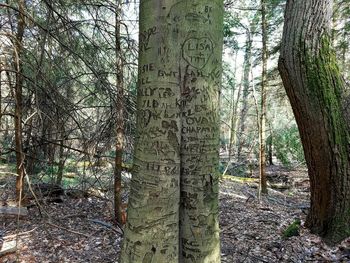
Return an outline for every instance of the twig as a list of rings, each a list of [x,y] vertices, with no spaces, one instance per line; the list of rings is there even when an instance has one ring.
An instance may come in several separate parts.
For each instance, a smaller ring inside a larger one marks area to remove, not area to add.
[[[78,232],[61,226],[59,226],[50,222],[46,222],[48,225],[64,230],[68,232],[83,236],[87,238],[89,238],[89,236],[83,233]]]
[[[124,234],[124,232],[121,226],[120,227],[118,223],[118,228],[117,228],[110,224],[96,219],[89,219],[88,221],[98,224],[99,224],[114,231],[114,232],[118,233],[122,235]]]
[[[38,207],[39,213],[41,217],[43,217],[42,215],[42,211],[45,212],[46,216],[47,215],[49,214],[44,210],[39,201],[35,193],[32,188],[31,182],[30,181],[29,176],[24,169],[25,173],[25,178],[26,178],[29,189],[33,196]]]
[[[23,236],[28,234],[36,230],[38,227],[36,227],[31,230],[24,232],[20,233],[7,236],[4,237],[4,240],[16,238],[14,237],[19,236]]]
[[[86,214],[72,214],[62,217],[60,217],[61,220],[68,219],[68,218],[81,217],[86,217]]]
[[[8,174],[9,175],[13,175],[17,177],[19,175],[17,173],[7,172],[0,172],[0,174],[4,174],[4,175]]]

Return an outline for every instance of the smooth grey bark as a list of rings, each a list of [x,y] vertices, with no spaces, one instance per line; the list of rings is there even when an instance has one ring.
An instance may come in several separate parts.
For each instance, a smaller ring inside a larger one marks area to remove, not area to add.
[[[220,262],[219,227],[218,217],[219,211],[218,204],[219,128],[219,114],[218,110],[222,68],[223,24],[223,1],[200,0],[195,1],[180,1],[170,15],[171,21],[181,16],[184,24],[179,24],[174,28],[183,30],[181,70],[182,79],[181,84],[182,115],[181,120],[181,196],[180,219],[180,262]]]
[[[128,215],[120,262],[144,263],[157,262],[220,262],[219,226],[218,221],[218,175],[219,123],[218,104],[222,65],[221,61],[223,38],[222,32],[223,16],[223,1],[195,0],[173,1],[144,0],[140,2],[140,16],[139,77],[137,103],[137,134],[135,147],[133,173],[128,208]]]

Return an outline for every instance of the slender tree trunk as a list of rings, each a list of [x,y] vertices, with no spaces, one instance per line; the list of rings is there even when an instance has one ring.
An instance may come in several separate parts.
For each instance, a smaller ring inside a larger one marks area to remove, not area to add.
[[[237,122],[238,118],[237,114],[238,110],[238,103],[240,99],[242,87],[243,86],[239,84],[236,101],[235,98],[236,82],[237,62],[237,58],[238,54],[236,51],[235,60],[234,73],[235,79],[232,87],[231,94],[231,108],[230,129],[229,150],[229,161],[231,161],[231,159],[234,154],[234,147],[236,143],[237,133]]]
[[[251,67],[252,45],[253,41],[252,38],[251,33],[248,29],[246,34],[245,53],[244,59],[243,78],[243,84],[242,103],[242,107],[240,113],[240,117],[239,121],[240,125],[239,127],[239,131],[237,135],[237,159],[238,161],[242,161],[242,150],[244,147],[244,143],[245,139],[243,138],[245,133],[246,127],[246,119],[248,111],[248,100],[250,84],[250,71]]]
[[[25,25],[25,19],[24,15],[25,5],[25,0],[18,0],[18,6],[19,12],[17,18],[18,22],[17,26],[17,30],[15,43],[14,60],[14,66],[16,71],[15,94],[15,116],[14,120],[15,132],[16,163],[17,172],[16,185],[16,195],[18,202],[20,199],[21,193],[23,189],[23,179],[25,174],[24,169],[24,156],[22,148],[22,103],[23,69],[21,57],[23,48],[22,43],[24,33]]]
[[[350,121],[344,114],[343,104],[344,84],[338,68],[334,53],[331,49],[331,33],[330,29],[332,13],[332,0],[327,0],[288,0],[286,8],[284,29],[279,67],[282,78],[295,115],[303,145],[310,178],[311,192],[311,205],[307,221],[307,225],[312,231],[321,235],[329,242],[337,242],[350,235],[350,156],[349,139]]]
[[[274,165],[273,160],[273,143],[274,137],[271,123],[269,124],[270,134],[268,138],[267,137],[268,151],[268,164],[271,165],[269,166]]]
[[[64,152],[65,131],[64,123],[62,120],[62,123],[59,124],[57,128],[58,128],[60,136],[59,151],[58,172],[57,170],[56,184],[60,186],[62,185],[63,175],[66,158]]]
[[[260,113],[259,134],[259,189],[260,193],[264,194],[268,193],[267,187],[266,168],[266,142],[265,144],[266,136],[266,99],[267,95],[266,90],[268,84],[267,81],[267,58],[268,54],[267,39],[267,29],[266,6],[266,0],[261,0],[261,7],[262,21],[261,25],[262,29],[262,70],[261,93]]]
[[[33,118],[30,118],[30,119],[26,124],[28,128],[27,127],[26,133],[26,137],[23,143],[23,149],[24,147],[23,154],[27,156],[26,161],[26,173],[28,174],[32,174],[33,172],[33,168],[34,160],[32,154],[32,150],[31,146],[32,138],[33,122]]]
[[[121,11],[121,6],[120,1],[116,1],[117,9],[115,15],[115,27],[116,49],[116,60],[117,98],[116,109],[117,113],[116,122],[116,155],[115,160],[114,199],[114,205],[115,219],[119,224],[123,224],[122,211],[122,167],[123,146],[124,134],[124,102],[123,95],[124,97],[123,68],[123,61],[122,56],[120,28]]]
[[[160,262],[220,262],[219,230],[218,219],[218,175],[219,123],[218,105],[221,71],[223,2],[219,0],[211,1],[207,0],[181,1],[166,0],[164,1],[150,0],[140,2],[140,41],[137,132],[133,173],[128,209],[128,216],[121,256],[121,262],[143,263]]]
[[[59,156],[58,169],[57,173],[56,182],[57,185],[61,185],[62,184],[63,176],[64,166],[65,164],[64,149],[63,145],[64,141],[62,138],[60,141],[59,152]]]
[[[46,109],[47,107],[47,98],[45,92],[40,86],[46,86],[45,74],[43,71],[44,60],[46,52],[53,53],[45,48],[49,46],[51,50],[51,47],[53,44],[49,42],[48,36],[51,31],[52,14],[53,10],[48,8],[46,15],[45,24],[46,25],[45,30],[40,30],[39,41],[38,46],[40,51],[37,62],[36,68],[36,72],[33,78],[33,88],[35,96],[35,101],[37,113],[37,125],[41,125],[42,129],[42,132],[37,131],[32,138],[35,138],[34,146],[29,149],[29,154],[27,162],[27,173],[29,174],[33,172],[38,165],[38,159],[42,159],[46,162],[47,161],[46,156],[47,156],[48,142],[46,135],[47,127],[52,124],[51,119],[47,117],[51,115]],[[42,139],[41,144],[38,138]],[[44,153],[44,156],[41,154]]]
[[[130,185],[130,192],[128,204],[128,214],[121,254],[121,263],[156,262],[178,262],[179,240],[180,164],[180,119],[175,116],[180,116],[180,108],[176,106],[176,98],[179,99],[178,56],[175,51],[179,48],[168,35],[167,15],[173,4],[170,0],[164,1],[151,0],[140,2],[139,64],[137,106],[137,122],[134,154],[133,173]],[[172,144],[171,138],[177,143]]]
[[[55,157],[56,153],[57,145],[50,142],[57,140],[58,134],[54,134],[55,132],[54,127],[51,123],[51,125],[48,125],[47,130],[48,131],[47,136],[47,153],[48,161],[51,166],[54,166],[55,161]],[[48,124],[47,122],[46,126]],[[48,117],[47,119],[49,119]]]

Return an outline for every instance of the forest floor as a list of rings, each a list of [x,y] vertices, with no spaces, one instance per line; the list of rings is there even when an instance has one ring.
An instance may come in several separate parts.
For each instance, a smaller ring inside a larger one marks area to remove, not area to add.
[[[303,226],[308,208],[309,188],[305,169],[287,170],[277,166],[270,166],[268,170],[268,175],[274,186],[281,190],[269,189],[269,196],[259,199],[256,194],[257,190],[256,179],[244,179],[227,175],[221,180],[220,195],[220,214],[222,257],[222,263],[249,262],[350,262],[350,238],[335,247],[327,246],[320,238],[312,234]],[[115,262],[118,257],[122,235],[120,229],[112,226],[112,205],[110,201],[94,196],[78,196],[73,197],[64,195],[61,203],[50,202],[42,203],[40,210],[37,206],[33,206],[28,209],[28,215],[18,220],[16,216],[12,217],[0,215],[0,236],[2,232],[4,244],[17,241],[17,251],[0,257],[0,263],[21,262],[55,263],[64,262],[91,262],[95,263],[110,262]],[[13,176],[4,176],[0,174],[0,206],[9,206],[13,188]],[[297,219],[301,219],[301,227],[298,235],[283,239],[283,231]]]

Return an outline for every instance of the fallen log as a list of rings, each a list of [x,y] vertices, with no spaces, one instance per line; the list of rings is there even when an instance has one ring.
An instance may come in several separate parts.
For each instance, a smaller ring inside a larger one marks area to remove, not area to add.
[[[28,215],[28,211],[27,208],[23,207],[17,208],[19,207],[0,207],[0,216],[18,216],[23,217]]]

